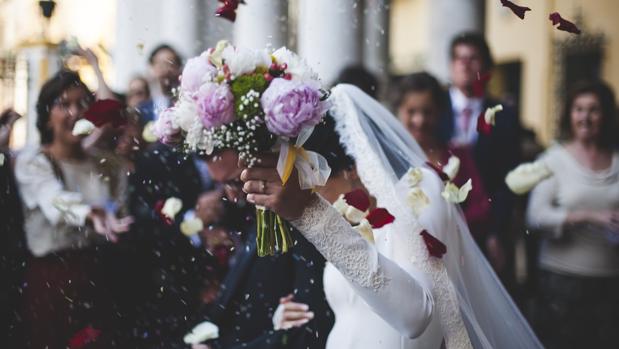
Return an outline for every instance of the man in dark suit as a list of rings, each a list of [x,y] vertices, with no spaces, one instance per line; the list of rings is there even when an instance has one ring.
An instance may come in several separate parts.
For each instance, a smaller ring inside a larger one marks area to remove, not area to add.
[[[242,232],[244,243],[235,256],[235,261],[223,282],[218,298],[207,310],[205,318],[195,321],[200,322],[207,320],[216,324],[219,328],[219,338],[198,347],[217,348],[258,348],[262,349],[275,348],[325,348],[326,340],[334,321],[332,313],[326,301],[322,281],[325,260],[314,247],[297,232],[293,230],[292,237],[296,244],[287,253],[266,257],[258,257],[256,251],[254,209],[245,202],[239,177],[242,169],[237,166],[238,155],[229,149],[208,158],[207,163],[213,180],[224,185],[225,194],[229,202],[234,202],[249,209],[244,215],[238,215],[238,229]],[[279,304],[280,298],[293,293],[294,301],[308,304],[316,316],[304,326],[288,330],[273,330],[272,316]]]
[[[502,103],[486,94],[485,86],[494,63],[490,51],[483,35],[475,33],[463,33],[454,38],[450,47],[450,63],[451,85],[449,89],[449,103],[447,115],[442,118],[441,133],[445,140],[456,146],[470,147],[485,187],[491,199],[492,217],[491,227],[487,241],[478,241],[497,271],[509,270],[511,257],[506,258],[502,248],[512,249],[509,237],[510,221],[515,198],[506,185],[504,180],[507,173],[519,163],[521,126],[517,115],[510,106],[503,104],[504,110],[496,114],[496,124],[489,135],[478,133],[476,129],[478,116],[488,108]]]

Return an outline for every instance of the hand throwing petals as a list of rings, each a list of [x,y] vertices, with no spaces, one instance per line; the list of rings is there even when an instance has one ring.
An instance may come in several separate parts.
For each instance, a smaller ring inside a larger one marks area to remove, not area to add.
[[[423,239],[430,256],[437,258],[441,258],[447,251],[446,246],[439,240],[433,236],[424,229],[420,234]]]

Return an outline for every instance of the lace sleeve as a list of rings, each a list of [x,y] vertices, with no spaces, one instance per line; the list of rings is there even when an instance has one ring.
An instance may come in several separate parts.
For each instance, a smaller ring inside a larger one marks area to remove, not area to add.
[[[301,218],[291,222],[316,248],[320,253],[340,271],[356,291],[374,311],[404,336],[415,338],[422,333],[430,322],[433,309],[433,301],[429,287],[423,283],[421,275],[405,271],[393,261],[380,254],[375,247],[358,234],[351,226],[330,204],[317,195]]]

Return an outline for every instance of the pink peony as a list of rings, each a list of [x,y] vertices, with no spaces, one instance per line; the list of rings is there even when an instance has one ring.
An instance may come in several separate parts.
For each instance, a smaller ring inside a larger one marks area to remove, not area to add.
[[[327,104],[320,100],[321,94],[317,87],[301,81],[276,78],[271,83],[261,98],[262,107],[265,113],[265,119],[268,130],[279,136],[294,138],[298,136],[301,130],[305,127],[312,127],[319,123],[323,115],[327,110]]]
[[[158,119],[155,121],[152,132],[162,143],[171,145],[179,143],[181,140],[181,130],[178,126],[174,120],[174,108],[168,108],[161,112]]]
[[[208,62],[208,54],[204,53],[202,55],[189,59],[184,68],[181,79],[181,89],[191,95],[195,94],[202,84],[212,80],[217,75],[217,69]]]
[[[231,122],[235,121],[234,104],[234,97],[229,87],[225,84],[206,83],[199,88],[194,98],[198,107],[198,114],[204,126],[208,128],[218,127]]]

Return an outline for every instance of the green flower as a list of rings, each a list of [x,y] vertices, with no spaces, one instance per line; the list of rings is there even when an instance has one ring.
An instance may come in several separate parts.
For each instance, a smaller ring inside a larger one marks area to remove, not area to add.
[[[263,74],[255,73],[253,74],[243,75],[235,79],[231,83],[231,90],[234,97],[235,105],[235,114],[237,118],[246,120],[257,116],[261,116],[263,113],[260,103],[260,97],[267,88],[268,86],[268,81],[264,78]]]

